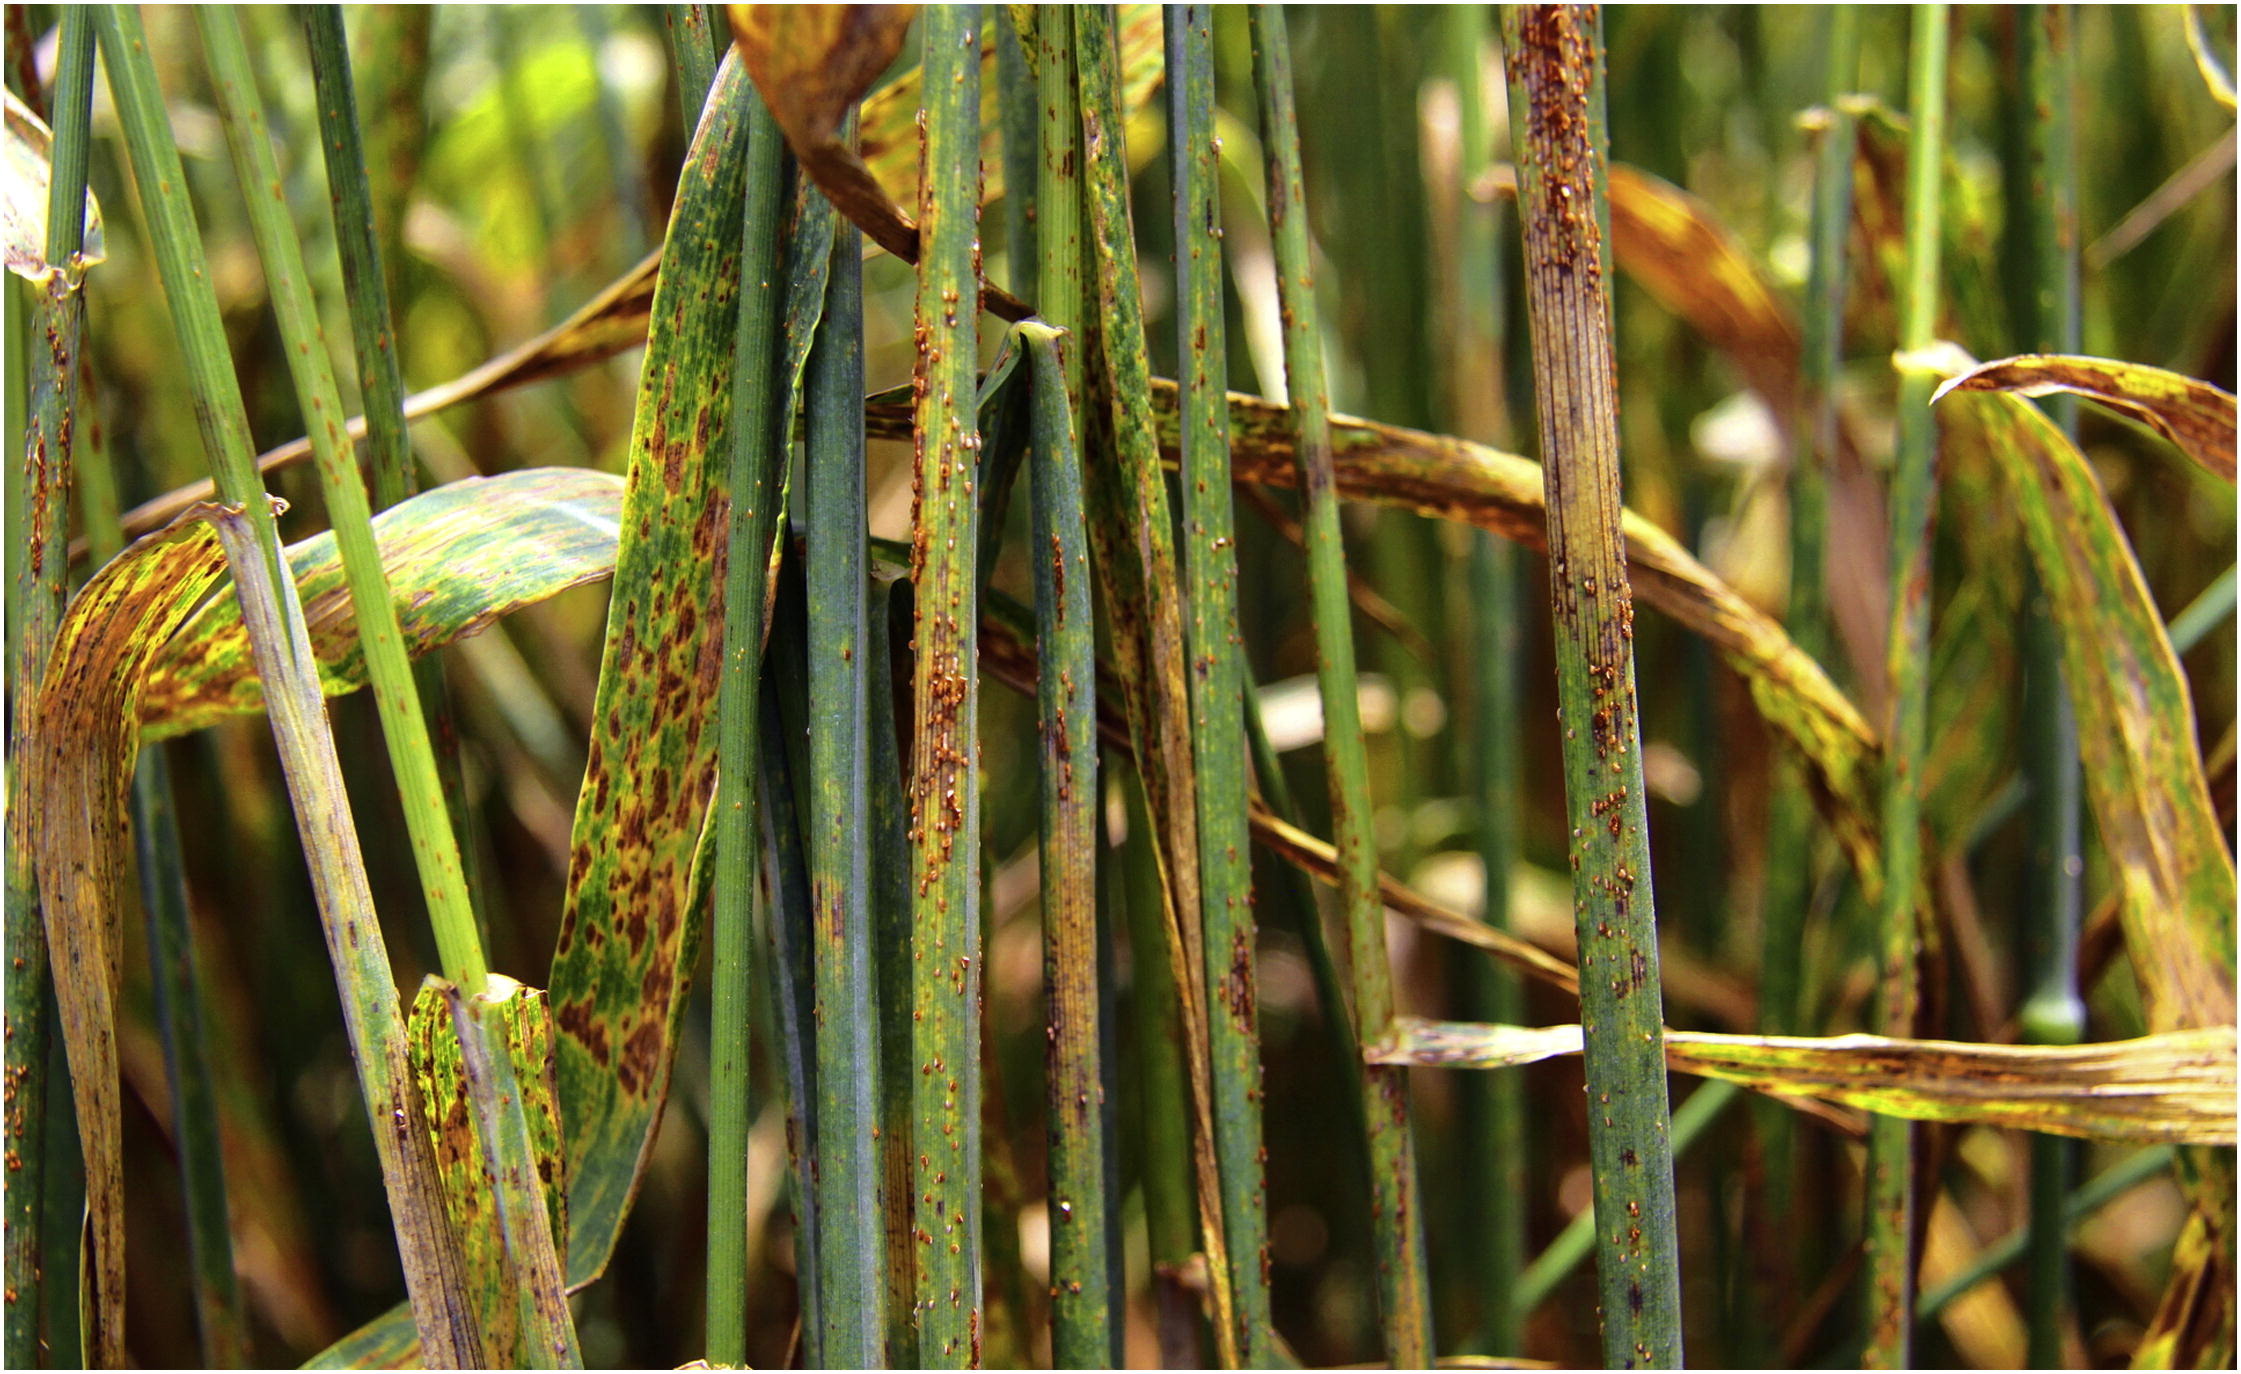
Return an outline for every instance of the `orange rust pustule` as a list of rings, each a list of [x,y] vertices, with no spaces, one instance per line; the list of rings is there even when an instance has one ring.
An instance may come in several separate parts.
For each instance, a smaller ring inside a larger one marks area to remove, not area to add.
[[[1594,59],[1580,6],[1526,6],[1523,18],[1524,44],[1510,55],[1512,79],[1524,74],[1531,97],[1529,118],[1536,143],[1559,152],[1553,164],[1537,169],[1547,185],[1546,222],[1556,232],[1542,260],[1567,271],[1578,270],[1599,278],[1602,241],[1591,188],[1596,180],[1592,143],[1584,123]]]

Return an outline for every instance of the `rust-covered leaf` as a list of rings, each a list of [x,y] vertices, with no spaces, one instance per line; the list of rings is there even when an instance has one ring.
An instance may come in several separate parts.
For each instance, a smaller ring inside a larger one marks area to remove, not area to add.
[[[714,779],[714,701],[721,654],[723,539],[729,507],[723,458],[728,444],[745,160],[744,102],[753,96],[736,59],[720,67],[683,174],[655,296],[621,515],[621,534],[588,763],[572,830],[567,902],[550,980],[558,1081],[571,1161],[569,1280],[579,1286],[602,1271],[624,1216],[663,1099],[697,943],[695,854]]]
[[[1673,1071],[1736,1082],[1769,1094],[1811,1097],[1911,1119],[1988,1125],[2090,1138],[2183,1144],[2228,1145],[2235,1143],[2235,1030],[2225,1027],[2157,1034],[2129,1041],[2054,1047],[1898,1039],[1875,1036],[1772,1037],[1667,1031],[1667,1063]],[[1373,1062],[1495,1069],[1580,1052],[1582,1032],[1577,1024],[1534,1028],[1399,1018],[1392,1032],[1364,1053]]]
[[[1932,402],[1954,391],[2000,391],[2036,398],[2059,393],[2075,394],[2146,423],[2165,436],[2194,462],[2230,483],[2235,480],[2236,398],[2218,387],[2156,367],[2092,357],[2045,354],[2026,354],[1982,364],[1943,383]]]
[[[33,769],[30,804],[38,881],[85,1168],[91,1250],[85,1268],[85,1356],[96,1367],[120,1367],[124,1357],[124,1236],[121,1125],[114,1015],[120,975],[121,918],[118,892],[126,872],[128,798],[136,751],[138,699],[145,666],[224,572],[225,556],[202,507],[130,547],[87,583],[66,609],[39,692],[32,738],[20,747],[15,766]]]
[[[479,632],[500,617],[569,588],[612,575],[623,484],[618,476],[582,469],[548,467],[456,482],[415,496],[375,517],[374,527],[408,651],[415,657]],[[263,710],[263,697],[235,599],[213,599],[152,658],[140,706],[141,740],[153,742],[204,727],[226,716]],[[288,548],[325,694],[335,697],[366,684],[363,654],[332,533],[323,533]]]
[[[478,1139],[477,1112],[457,1028],[459,993],[450,984],[430,976],[411,1006],[408,1033],[412,1062],[424,1102],[446,1210],[461,1247],[486,1349],[522,1367],[535,1367],[535,1347],[524,1343],[531,1321],[521,1263],[510,1256],[497,1200],[497,1185]],[[543,1189],[552,1241],[564,1253],[566,1232],[565,1163],[561,1150],[549,1020],[543,993],[494,974],[487,999],[490,1020],[503,1026],[512,1058],[511,1066]]]

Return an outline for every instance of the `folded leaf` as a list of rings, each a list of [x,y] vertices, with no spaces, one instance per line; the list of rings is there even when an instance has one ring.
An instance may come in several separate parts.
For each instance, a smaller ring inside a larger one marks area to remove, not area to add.
[[[422,493],[377,515],[373,525],[409,652],[417,656],[479,632],[501,616],[577,585],[612,575],[623,479],[584,469],[546,468],[464,480]],[[140,703],[141,741],[152,742],[199,729],[229,715],[262,711],[263,699],[236,600],[224,596],[209,603],[152,658]],[[365,666],[334,537],[327,532],[288,548],[325,694],[342,695],[365,685]]]
[[[1932,403],[1953,391],[2000,391],[2035,397],[2061,393],[2076,394],[2151,425],[2200,466],[2230,482],[2235,480],[2236,398],[2218,387],[2175,373],[2146,365],[2071,355],[2027,354],[1985,363],[1942,384]]]

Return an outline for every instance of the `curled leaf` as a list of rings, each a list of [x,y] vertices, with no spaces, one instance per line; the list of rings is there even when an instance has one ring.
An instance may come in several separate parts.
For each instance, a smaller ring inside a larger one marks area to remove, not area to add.
[[[1810,1097],[1910,1119],[1989,1125],[2088,1138],[2228,1146],[2236,1140],[2234,1027],[2161,1033],[2129,1041],[2065,1046],[2000,1045],[1848,1035],[1832,1037],[1771,1037],[1666,1031],[1667,1062],[1671,1070],[1738,1083],[1764,1093]],[[1582,1032],[1578,1024],[1532,1028],[1401,1018],[1365,1055],[1371,1062],[1485,1068],[1514,1066],[1581,1052]]]
[[[2195,714],[2188,687],[2132,550],[2088,461],[2043,411],[2018,396],[1999,392],[1956,392],[1947,387],[1941,411],[1948,444],[1980,444],[2004,476],[2061,640],[2065,680],[2077,715],[2087,795],[2120,882],[2126,940],[2155,1029],[2197,1028],[2233,1024],[2235,874],[2196,746]]]
[[[900,52],[917,10],[907,5],[727,5],[735,42],[743,62],[805,172],[845,216],[885,250],[906,262],[917,262],[920,245],[919,227],[898,205],[859,154],[843,137],[842,119]],[[982,281],[982,306],[1006,320],[1025,319],[1033,309],[998,287]]]
[[[225,557],[207,518],[222,508],[194,507],[177,521],[126,549],[81,590],[65,611],[36,704],[32,737],[15,762],[34,771],[29,808],[38,881],[85,1168],[90,1235],[85,1353],[92,1367],[120,1367],[124,1357],[124,1238],[121,1126],[114,1010],[120,976],[121,910],[117,896],[126,871],[127,807],[136,750],[136,721],[145,666],[223,573]]]
[[[456,482],[421,493],[375,517],[374,530],[408,650],[416,656],[477,633],[499,617],[576,585],[610,576],[614,567],[623,482],[618,476],[582,469],[542,468]],[[141,739],[151,742],[199,729],[229,715],[263,710],[263,696],[235,599],[215,599],[152,657],[140,705]],[[306,623],[326,695],[341,695],[365,685],[365,664],[333,534],[324,533],[289,547],[287,556],[302,598]]]
[[[2235,481],[2236,398],[2218,387],[2157,367],[2091,357],[2045,354],[2025,354],[1982,364],[1945,382],[1933,397],[1933,404],[1953,391],[1998,391],[2036,398],[2059,393],[2075,394],[2149,424],[2202,467],[2229,482]]]

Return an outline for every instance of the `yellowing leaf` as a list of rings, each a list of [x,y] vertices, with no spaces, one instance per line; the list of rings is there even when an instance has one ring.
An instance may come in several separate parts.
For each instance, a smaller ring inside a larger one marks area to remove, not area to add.
[[[374,530],[409,652],[416,656],[474,634],[509,612],[577,585],[612,575],[623,484],[618,476],[582,469],[546,468],[468,479],[423,492],[375,517]],[[213,600],[152,658],[140,707],[142,740],[155,741],[201,728],[228,715],[263,710],[263,697],[235,599]],[[353,612],[331,532],[292,545],[287,552],[326,695],[345,694],[365,685],[365,668]]]
[[[2088,1138],[2228,1146],[2235,1142],[2235,1032],[2232,1026],[2157,1034],[2135,1040],[2062,1047],[1983,1044],[1852,1035],[1821,1038],[1752,1036],[1666,1031],[1667,1063],[1675,1071],[1730,1081],[1770,1094],[1813,1097],[1892,1116],[2015,1128]],[[1581,1052],[1581,1028],[1575,1024],[1533,1028],[1401,1018],[1365,1055],[1371,1062],[1483,1068],[1514,1066]]]
[[[1853,705],[1771,619],[1699,563],[1680,543],[1650,521],[1629,510],[1622,513],[1635,594],[1712,644],[1748,685],[1757,711],[1806,760],[1817,797],[1868,892],[1880,890],[1881,866],[1872,789],[1876,771],[1877,738]],[[1332,428],[1337,483],[1343,497],[1477,525],[1536,550],[1545,549],[1545,505],[1540,464],[1467,441],[1334,414]],[[1298,481],[1285,406],[1233,393],[1229,406],[1234,476],[1239,480],[1290,487]],[[907,392],[890,392],[867,400],[867,432],[874,437],[907,439],[910,434]],[[1174,382],[1153,380],[1153,416],[1165,460],[1175,462],[1178,439]]]
[[[2196,748],[2196,721],[2188,688],[2136,560],[2088,461],[2039,408],[2012,394],[1947,392],[1942,408],[1947,443],[1980,443],[2003,472],[2062,642],[2064,674],[2075,709],[2087,796],[2119,878],[2128,950],[2145,996],[2150,1024],[2160,1030],[2233,1024],[2235,874]]]
[[[65,612],[39,692],[32,737],[14,763],[33,770],[29,822],[85,1170],[91,1242],[87,1268],[85,1356],[96,1367],[120,1367],[124,1354],[124,1235],[121,1130],[114,1010],[120,975],[121,920],[118,894],[126,869],[127,803],[136,749],[138,700],[144,667],[223,572],[226,560],[207,518],[225,514],[221,508],[198,507],[124,551],[79,592]]]
[[[1954,391],[1997,391],[2037,397],[2061,393],[2076,394],[2151,425],[2200,466],[2232,483],[2235,479],[2236,398],[2219,388],[2160,368],[2105,359],[2068,355],[2028,354],[1984,363],[1942,384],[1932,403]]]

